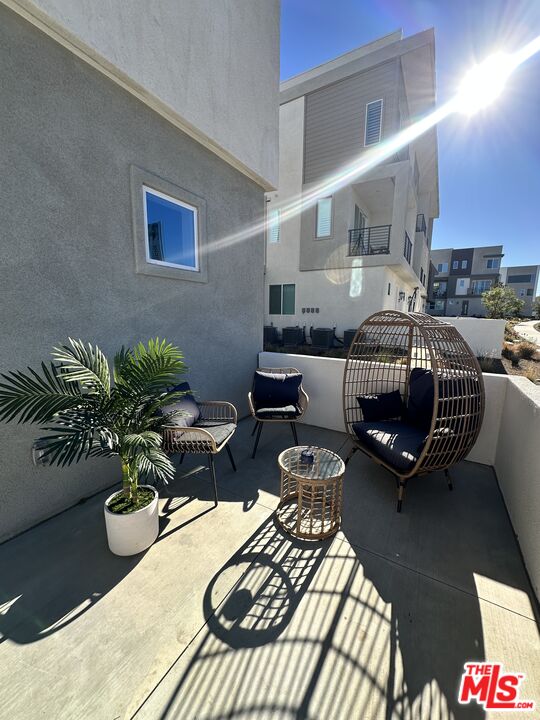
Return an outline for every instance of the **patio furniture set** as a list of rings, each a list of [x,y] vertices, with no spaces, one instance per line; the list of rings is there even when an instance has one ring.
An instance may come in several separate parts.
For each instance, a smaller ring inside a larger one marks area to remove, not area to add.
[[[401,512],[404,490],[409,478],[441,470],[445,472],[450,491],[452,487],[448,469],[467,455],[478,437],[484,412],[484,389],[481,370],[472,351],[454,326],[426,314],[384,311],[374,314],[361,324],[351,345],[344,369],[343,386],[344,419],[351,449],[345,461],[327,449],[298,446],[296,424],[306,412],[310,400],[302,385],[303,375],[295,368],[260,368],[255,373],[247,404],[255,423],[252,433],[255,437],[252,454],[255,458],[264,423],[290,423],[295,446],[282,452],[277,460],[281,475],[280,500],[276,517],[285,530],[304,539],[322,539],[338,531],[341,514],[343,477],[346,465],[358,449],[394,475],[398,492],[397,512]],[[184,413],[163,431],[164,447],[168,453],[180,453],[182,461],[186,453],[207,454],[217,506],[218,501],[214,455],[226,448],[232,467],[236,469],[229,442],[237,428],[237,412],[232,404],[224,402],[196,402],[187,383],[176,388],[186,393],[177,405]]]

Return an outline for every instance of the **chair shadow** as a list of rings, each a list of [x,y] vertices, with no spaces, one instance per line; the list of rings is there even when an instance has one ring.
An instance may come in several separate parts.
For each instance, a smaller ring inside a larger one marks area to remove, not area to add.
[[[486,660],[479,598],[414,571],[355,544],[357,538],[345,532],[320,544],[296,540],[283,532],[271,517],[246,541],[208,584],[203,603],[207,627],[197,647],[180,660],[179,679],[166,688],[166,695],[155,715],[161,718],[215,718],[249,716],[300,718],[415,718],[436,717],[442,720],[486,717],[482,707],[474,703],[464,707],[456,701],[464,662]],[[212,601],[221,576],[234,568],[241,576],[218,606]],[[425,519],[411,511],[407,519],[409,533],[419,532]],[[472,575],[479,569],[473,553],[463,562],[463,573]],[[359,524],[370,509],[359,506]],[[390,503],[388,509],[393,519],[396,505]]]

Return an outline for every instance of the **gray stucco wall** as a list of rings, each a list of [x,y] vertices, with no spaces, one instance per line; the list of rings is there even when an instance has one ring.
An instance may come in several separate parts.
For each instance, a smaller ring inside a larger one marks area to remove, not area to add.
[[[3,233],[0,254],[1,319],[0,370],[21,369],[47,358],[51,347],[73,335],[99,344],[109,356],[120,346],[158,335],[178,344],[185,353],[191,384],[201,397],[229,400],[237,405],[240,415],[247,413],[246,396],[262,343],[264,246],[262,236],[212,252],[212,242],[259,217],[263,207],[262,189],[12,12],[0,6],[0,150],[3,160],[0,216]],[[130,168],[134,164],[205,199],[207,208],[208,282],[191,282],[135,273]],[[16,533],[114,482],[119,476],[115,461],[90,461],[68,469],[34,468],[29,453],[37,428],[1,424],[0,540]]]
[[[279,22],[280,0],[149,0],[75,0],[9,0],[14,6],[83,49],[88,56],[107,66],[115,76],[127,79],[142,88],[145,97],[156,99],[194,130],[200,140],[207,138],[239,161],[266,183],[268,190],[277,184],[278,164]]]

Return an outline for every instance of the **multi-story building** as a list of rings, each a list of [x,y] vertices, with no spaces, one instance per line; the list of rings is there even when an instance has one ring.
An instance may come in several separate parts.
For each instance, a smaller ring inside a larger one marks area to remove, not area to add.
[[[119,347],[158,336],[177,344],[185,352],[192,386],[201,397],[223,398],[237,404],[240,414],[247,413],[246,391],[263,337],[264,241],[262,231],[242,242],[223,241],[242,228],[260,225],[267,191],[277,187],[279,98],[279,0],[249,0],[238,9],[210,0],[163,2],[72,2],[68,0],[0,0],[0,155],[2,159],[0,209],[4,239],[0,252],[2,275],[0,370],[33,366],[71,336],[98,344],[110,357]],[[32,466],[30,450],[36,429],[2,424],[3,500],[0,509],[0,539],[8,536],[117,481],[116,464],[84,464],[62,470]]]
[[[401,130],[435,107],[434,33],[430,29],[405,39],[398,31],[280,84],[280,159],[278,192],[267,195],[268,226],[266,269],[266,323],[276,326],[337,327],[337,332],[356,327],[370,314],[383,308],[424,309],[433,221],[438,215],[437,132],[434,128],[336,190],[326,191],[345,165],[374,153]],[[302,211],[281,222],[280,209],[295,199],[304,199],[316,189],[316,202],[305,203]]]
[[[523,266],[501,267],[501,282],[514,290],[516,294],[524,303],[523,309],[520,314],[526,317],[531,317],[533,310],[532,306],[535,298],[540,292],[539,282],[540,278],[540,265],[533,265],[529,266]]]
[[[439,316],[475,316],[484,317],[486,313],[481,298],[482,293],[500,280],[500,269],[503,252],[502,245],[484,247],[457,249],[439,249],[431,251],[431,268],[428,292],[427,313]]]

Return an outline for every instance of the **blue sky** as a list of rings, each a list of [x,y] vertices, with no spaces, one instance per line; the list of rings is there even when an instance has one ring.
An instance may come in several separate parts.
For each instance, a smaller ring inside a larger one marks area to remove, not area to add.
[[[521,66],[510,78],[504,92],[492,106],[472,118],[454,115],[443,122],[439,128],[440,217],[436,222],[433,237],[433,248],[503,244],[505,251],[504,265],[540,264],[540,53]],[[281,51],[281,78],[285,79],[399,28],[408,36],[429,27],[435,27],[438,102],[442,102],[452,95],[469,66],[497,50],[513,50],[540,34],[540,0],[338,0],[282,0]]]

